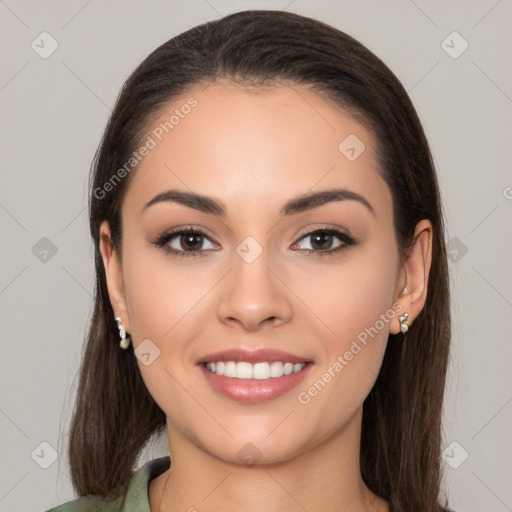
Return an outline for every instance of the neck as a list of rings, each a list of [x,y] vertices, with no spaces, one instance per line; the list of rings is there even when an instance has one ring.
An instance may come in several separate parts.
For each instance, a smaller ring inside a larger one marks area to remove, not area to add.
[[[286,510],[305,510],[309,512],[332,511],[369,512],[385,512],[389,510],[386,502],[372,493],[365,485],[360,475],[359,450],[362,413],[360,409],[344,428],[316,446],[287,460],[263,465],[256,464],[248,466],[221,459],[206,452],[186,438],[168,422],[169,446],[173,446],[170,469],[150,483],[150,507],[152,512],[164,512],[176,510],[210,512],[221,510],[225,511],[276,512]]]

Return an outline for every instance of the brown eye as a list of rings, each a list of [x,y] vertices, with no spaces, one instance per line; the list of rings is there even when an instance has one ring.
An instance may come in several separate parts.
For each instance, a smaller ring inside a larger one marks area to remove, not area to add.
[[[208,249],[214,249],[215,245],[206,235],[198,231],[186,230],[188,231],[182,230],[183,231],[168,234],[165,244],[171,251],[184,253],[185,252],[194,253],[203,252]]]
[[[318,250],[327,250],[331,248],[333,243],[333,235],[323,232],[317,234],[311,235],[311,245],[313,249]]]
[[[197,250],[201,249],[203,242],[203,235],[196,233],[187,233],[180,236],[180,241],[181,247],[185,250]]]
[[[355,240],[347,234],[334,228],[326,228],[324,229],[318,229],[302,236],[299,241],[295,244],[293,248],[297,247],[307,253],[311,253],[320,255],[331,254],[343,249],[356,243]]]
[[[165,250],[166,252],[180,256],[190,256],[203,255],[210,250],[214,250],[219,248],[207,235],[200,231],[193,229],[183,229],[172,232],[168,232],[164,234],[154,242],[154,245]]]

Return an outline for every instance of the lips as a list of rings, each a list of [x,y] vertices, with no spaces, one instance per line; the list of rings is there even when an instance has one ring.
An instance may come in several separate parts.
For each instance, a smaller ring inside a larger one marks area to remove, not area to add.
[[[208,384],[217,392],[232,400],[252,404],[264,402],[280,397],[299,385],[310,372],[313,366],[313,362],[305,357],[275,349],[264,348],[255,350],[241,349],[231,349],[209,354],[197,360],[196,363]]]
[[[294,354],[271,348],[250,349],[230,349],[209,354],[202,357],[196,361],[197,365],[201,364],[234,361],[237,362],[247,362],[253,364],[263,362],[289,362],[294,364],[298,364],[312,362],[310,359]]]

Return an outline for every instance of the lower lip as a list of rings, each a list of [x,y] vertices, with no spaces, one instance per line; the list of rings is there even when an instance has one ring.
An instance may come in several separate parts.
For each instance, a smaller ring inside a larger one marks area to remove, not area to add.
[[[312,363],[308,363],[300,372],[280,377],[266,379],[262,380],[254,379],[241,379],[223,376],[217,374],[209,371],[203,364],[199,365],[207,381],[214,390],[233,400],[246,403],[259,403],[271,400],[280,397],[295,387],[302,382],[312,367]]]

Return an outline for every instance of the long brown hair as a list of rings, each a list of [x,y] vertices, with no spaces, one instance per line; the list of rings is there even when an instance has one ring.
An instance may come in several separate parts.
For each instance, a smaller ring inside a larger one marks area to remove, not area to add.
[[[412,103],[398,79],[380,59],[352,37],[317,20],[282,11],[243,11],[197,26],[169,40],[149,55],[128,78],[122,89],[93,162],[90,186],[90,227],[95,249],[96,284],[94,308],[80,370],[77,397],[69,435],[69,459],[73,484],[79,495],[93,494],[105,497],[119,494],[127,486],[142,451],[166,426],[166,416],[148,393],[132,352],[120,350],[118,333],[107,291],[105,274],[99,248],[99,225],[106,219],[110,224],[114,245],[120,255],[120,205],[133,173],[118,173],[143,139],[152,120],[173,100],[183,96],[192,86],[225,78],[252,85],[279,84],[303,85],[354,114],[371,129],[377,140],[380,170],[393,195],[395,233],[402,261],[411,245],[415,226],[423,218],[431,221],[433,228],[433,257],[425,306],[407,334],[391,334],[378,379],[364,403],[360,459],[362,477],[371,490],[388,501],[394,512],[438,512],[445,509],[439,503],[441,472],[442,407],[450,339],[449,287],[442,207],[435,170],[426,137]],[[104,186],[115,175],[124,177],[113,187]]]

